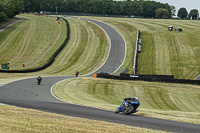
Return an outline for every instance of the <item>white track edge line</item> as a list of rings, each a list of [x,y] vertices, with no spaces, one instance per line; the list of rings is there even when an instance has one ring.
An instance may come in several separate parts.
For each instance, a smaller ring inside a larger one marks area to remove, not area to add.
[[[55,96],[53,92],[53,88],[56,84],[66,80],[74,79],[76,78],[71,78],[69,79],[64,79],[60,81],[59,81],[54,84],[53,85],[50,90],[52,96],[58,100],[62,102],[74,105],[76,105],[84,107],[88,107],[96,109],[98,109],[106,111],[110,111],[112,110],[108,110],[100,108],[88,106],[76,104],[71,102],[64,101],[56,96]]]

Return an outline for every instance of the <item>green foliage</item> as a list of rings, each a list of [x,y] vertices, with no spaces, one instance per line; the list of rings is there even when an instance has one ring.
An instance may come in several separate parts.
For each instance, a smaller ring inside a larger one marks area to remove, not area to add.
[[[160,8],[156,10],[156,18],[160,18],[165,19],[169,18],[169,11],[168,10],[163,8]]]
[[[6,17],[11,18],[12,18],[16,15],[20,13],[20,12],[24,10],[23,6],[24,8],[23,1],[21,0],[1,0],[0,3],[0,13],[1,11],[2,12],[7,15],[6,16]],[[1,14],[3,13],[0,14],[4,16],[4,17],[5,19],[5,15]],[[3,21],[4,21],[4,19],[0,19]]]
[[[124,1],[103,0],[23,0],[24,4],[25,11],[28,12],[33,12],[48,11],[55,12],[57,6],[57,11],[60,12],[81,13],[96,14],[111,15],[115,15],[138,16],[142,16],[146,18],[150,18],[155,17],[155,13],[156,9],[161,8],[165,8],[169,13],[170,18],[172,13],[174,9],[170,6],[167,4],[163,4],[159,2],[151,1],[142,1],[144,0],[136,1],[130,1],[132,0]]]
[[[176,11],[175,6],[171,6],[171,8],[172,16],[176,16],[175,13]]]
[[[24,7],[23,2],[22,0],[13,0],[13,2],[15,6],[15,13],[14,11],[15,15],[20,14],[20,12],[24,11]]]
[[[193,17],[191,18],[193,19],[197,19],[197,18],[199,14],[198,15],[198,10],[196,9],[192,9],[194,10],[191,10],[189,14],[189,18]]]
[[[6,21],[7,19],[7,17],[5,13],[4,12],[0,12],[0,23],[2,21]]]
[[[178,12],[177,16],[181,18],[186,18],[188,16],[188,12],[187,12],[186,8],[180,8]]]

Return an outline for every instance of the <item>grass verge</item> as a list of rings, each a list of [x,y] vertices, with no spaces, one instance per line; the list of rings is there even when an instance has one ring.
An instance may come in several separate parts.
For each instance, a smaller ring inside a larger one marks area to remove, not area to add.
[[[114,111],[120,104],[124,97],[131,97],[138,96],[140,99],[141,105],[139,108],[140,111],[136,114],[141,115],[148,116],[178,121],[191,123],[200,124],[200,104],[199,106],[200,98],[200,86],[188,85],[175,84],[157,83],[146,82],[132,81],[124,81],[103,79],[93,78],[78,78],[66,80],[56,84],[53,89],[53,93],[59,98],[65,101],[83,105],[85,106],[89,106],[106,109]]]
[[[105,122],[101,121],[91,120],[80,118],[70,117],[56,114],[39,111],[34,110],[30,109],[26,109],[10,106],[4,105],[0,105],[0,117],[1,123],[0,121],[1,132],[8,133],[12,132],[13,133],[18,133],[16,132],[25,133],[29,132],[36,133],[45,133],[43,132],[61,133],[65,132],[72,133],[91,133],[95,132],[100,133],[102,132],[107,133],[129,132],[136,133],[150,132],[155,133],[165,133],[161,131],[151,130],[143,128],[133,127],[117,124]]]
[[[126,59],[121,69],[129,68],[128,73],[132,73],[136,40],[136,36],[137,30],[141,30],[142,46],[142,52],[139,56],[138,69],[138,73],[142,74],[175,75],[175,78],[184,79],[195,79],[199,75],[200,71],[200,55],[199,57],[200,49],[200,40],[199,36],[200,30],[199,26],[200,22],[199,21],[183,20],[171,20],[149,19],[123,18],[119,18],[99,17],[90,17],[93,19],[99,20],[109,24],[118,30],[126,40],[127,48],[127,54]],[[177,25],[184,30],[182,32],[168,31],[168,26],[175,26]]]

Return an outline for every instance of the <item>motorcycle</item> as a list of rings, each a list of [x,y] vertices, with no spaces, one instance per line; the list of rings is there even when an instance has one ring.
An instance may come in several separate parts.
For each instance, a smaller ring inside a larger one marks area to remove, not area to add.
[[[38,77],[37,80],[38,85],[40,85],[42,80],[42,78],[40,77]]]
[[[40,79],[38,82],[37,80],[38,85],[42,84],[41,83]]]
[[[120,107],[118,107],[115,111],[116,114],[122,112],[127,115],[131,115],[129,114],[138,112],[138,110],[136,110],[140,105],[139,98],[138,97],[135,97],[131,98],[125,98],[121,103]]]

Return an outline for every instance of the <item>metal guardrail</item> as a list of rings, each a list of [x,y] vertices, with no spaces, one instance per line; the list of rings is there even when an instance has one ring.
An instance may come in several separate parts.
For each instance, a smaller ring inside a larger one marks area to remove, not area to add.
[[[141,45],[140,41],[141,43],[140,34],[140,30],[138,30],[137,35],[136,43],[135,52],[134,61],[133,70],[133,74],[137,74],[137,73],[138,67],[137,69],[138,65],[138,55],[141,51]]]

